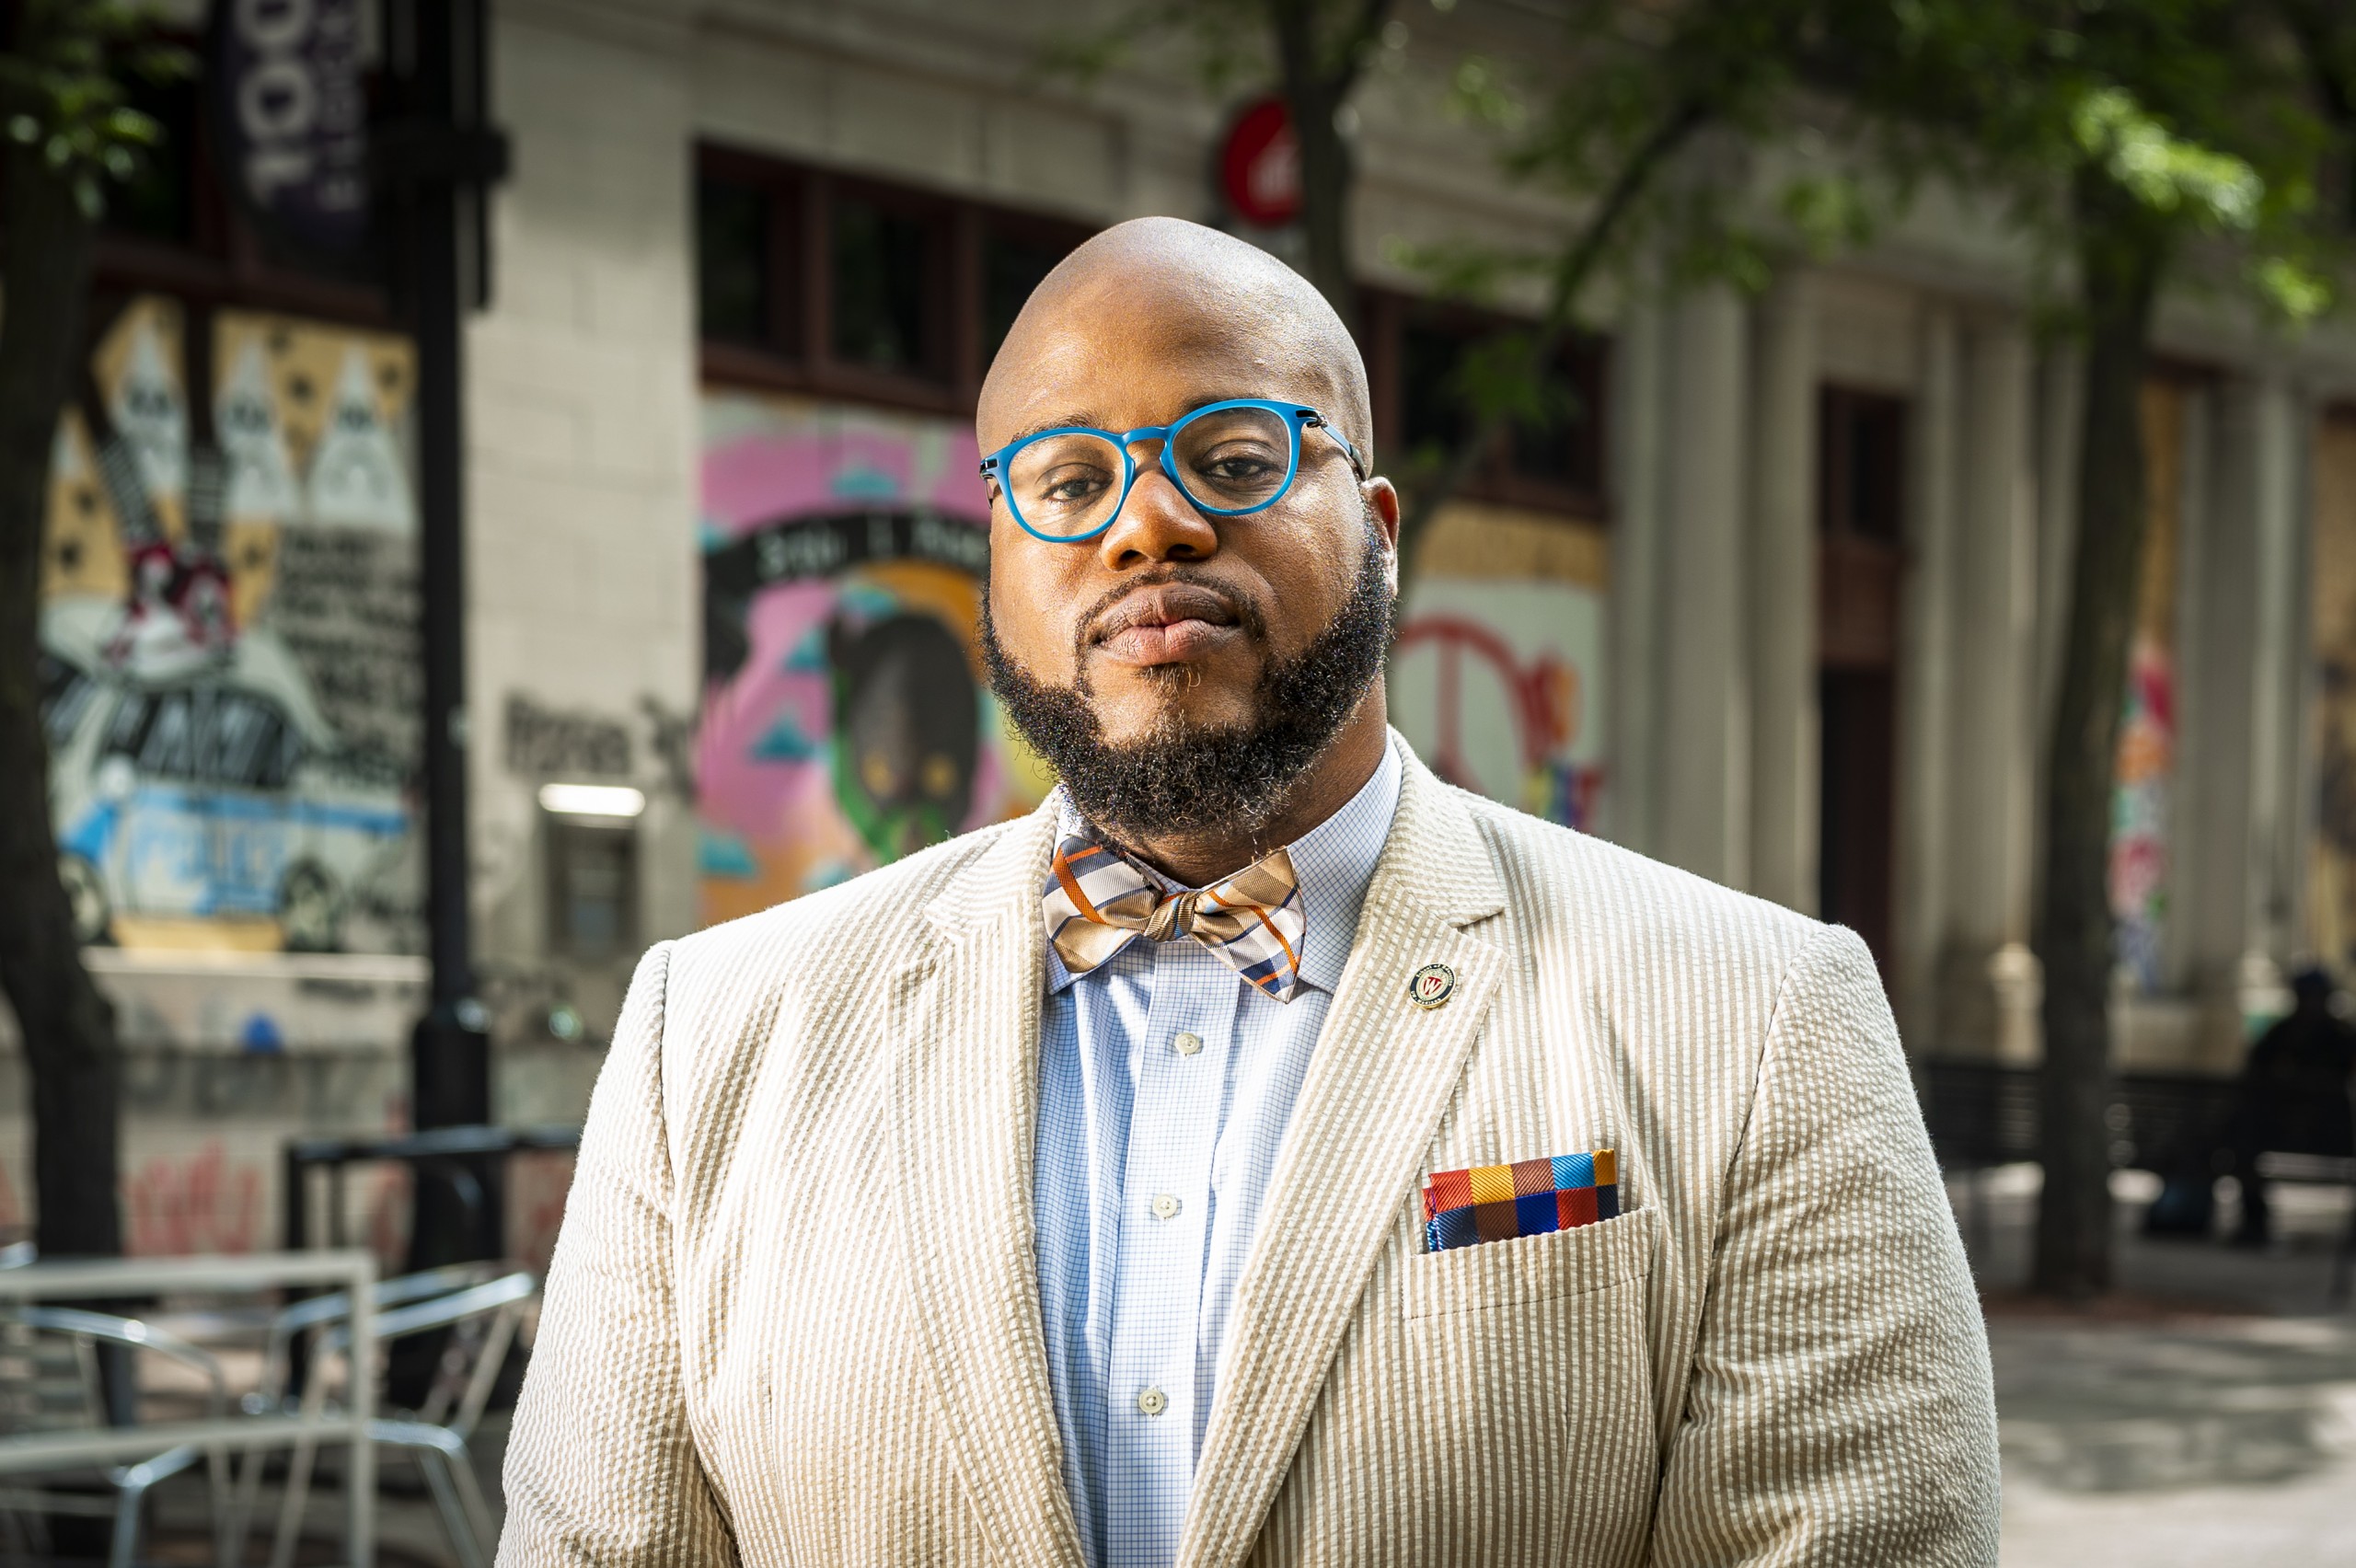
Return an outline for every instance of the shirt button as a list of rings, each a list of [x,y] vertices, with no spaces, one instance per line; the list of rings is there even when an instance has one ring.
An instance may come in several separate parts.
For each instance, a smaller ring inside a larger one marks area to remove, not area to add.
[[[1175,1035],[1172,1044],[1181,1055],[1191,1056],[1201,1051],[1203,1041],[1199,1035],[1191,1032],[1181,1032]]]
[[[1167,1398],[1158,1387],[1149,1387],[1138,1395],[1136,1402],[1139,1412],[1149,1417],[1159,1416],[1167,1407]]]
[[[1172,1194],[1163,1193],[1153,1197],[1150,1206],[1151,1211],[1157,1218],[1167,1220],[1178,1214],[1181,1207],[1181,1200]]]

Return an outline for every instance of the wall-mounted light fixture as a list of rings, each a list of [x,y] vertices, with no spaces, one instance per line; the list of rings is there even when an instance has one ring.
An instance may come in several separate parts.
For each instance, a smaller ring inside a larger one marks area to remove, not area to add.
[[[643,792],[634,787],[575,783],[553,782],[543,785],[538,791],[538,803],[544,811],[555,815],[613,818],[635,818],[643,813],[646,801]]]
[[[541,786],[537,796],[543,813],[548,905],[547,935],[550,952],[592,963],[629,957],[637,944],[637,822],[647,803],[642,790],[627,786],[551,781]]]

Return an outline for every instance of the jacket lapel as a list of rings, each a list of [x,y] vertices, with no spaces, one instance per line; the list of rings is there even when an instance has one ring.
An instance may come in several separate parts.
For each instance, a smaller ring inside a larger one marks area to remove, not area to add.
[[[1394,1237],[1424,1159],[1507,963],[1506,951],[1470,929],[1504,906],[1504,890],[1487,846],[1462,803],[1409,755],[1397,816],[1367,898],[1353,950],[1308,1071],[1238,1296],[1177,1561],[1185,1568],[1231,1568],[1247,1554],[1290,1463],[1337,1348],[1383,1246]],[[1409,1000],[1410,975],[1436,962],[1453,971],[1453,988],[1443,1004],[1426,1010]]]
[[[929,908],[930,949],[891,977],[895,1058],[893,1149],[894,1194],[920,1332],[960,1477],[981,1515],[999,1560],[1082,1568],[1083,1561],[1061,1465],[1034,1261],[1033,1166],[1037,1050],[1045,943],[1036,891],[1047,862],[1053,818],[1043,811],[1010,832],[978,859]]]

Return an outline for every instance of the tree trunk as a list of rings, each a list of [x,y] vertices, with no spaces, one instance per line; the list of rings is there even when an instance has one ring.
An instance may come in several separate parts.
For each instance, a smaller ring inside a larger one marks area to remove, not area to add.
[[[2078,248],[2088,329],[2077,503],[2078,520],[2063,672],[2051,739],[2046,831],[2047,860],[2038,941],[2044,970],[2040,1153],[2044,1171],[2032,1283],[2039,1292],[2080,1299],[2108,1288],[2110,1274],[2108,1001],[2116,951],[2108,878],[2116,755],[2145,531],[2145,472],[2140,407],[2154,297],[2165,258],[2165,238],[2100,176],[2087,175],[2076,193]]]
[[[1366,0],[1335,53],[1330,56],[1319,38],[1317,0],[1271,0],[1271,16],[1284,94],[1299,152],[1302,225],[1309,278],[1354,333],[1357,324],[1357,285],[1348,256],[1351,159],[1335,119],[1360,75],[1362,55],[1389,8],[1390,0]]]
[[[31,1083],[37,1240],[44,1254],[111,1255],[121,1250],[117,1173],[117,1056],[112,1010],[82,965],[70,905],[61,882],[48,795],[48,755],[40,709],[38,628],[50,465],[59,416],[81,354],[93,231],[67,184],[24,147],[9,144],[2,237],[6,246],[0,313],[0,984],[17,1014]]]

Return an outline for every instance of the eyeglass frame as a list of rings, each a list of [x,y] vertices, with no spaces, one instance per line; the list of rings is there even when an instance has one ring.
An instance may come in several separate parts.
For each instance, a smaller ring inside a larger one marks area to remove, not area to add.
[[[1303,430],[1322,429],[1338,444],[1361,484],[1368,477],[1356,447],[1315,409],[1295,403],[1256,398],[1219,400],[1192,410],[1172,424],[1138,428],[1124,433],[1091,427],[1059,427],[1022,436],[979,461],[978,471],[987,484],[996,484],[1016,523],[1030,536],[1046,543],[1080,544],[1097,539],[1118,521],[1140,470],[1128,447],[1135,442],[1158,439],[1161,444],[1159,466],[1174,489],[1201,513],[1213,517],[1240,517],[1268,509],[1288,495],[1299,476]],[[1173,456],[1176,434],[1195,421],[1210,414],[1238,409],[1255,409],[1274,413],[1282,418],[1290,439],[1285,481],[1267,499],[1246,507],[1230,509],[1209,506],[1193,494],[1176,470]],[[1013,455],[1031,444],[1055,436],[1085,434],[1104,438],[1119,452],[1126,468],[1120,492],[1106,520],[1086,534],[1068,536],[1044,534],[1023,517],[1006,478]]]

